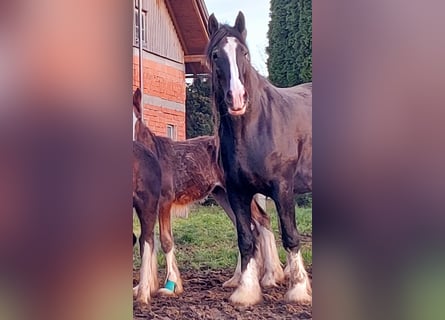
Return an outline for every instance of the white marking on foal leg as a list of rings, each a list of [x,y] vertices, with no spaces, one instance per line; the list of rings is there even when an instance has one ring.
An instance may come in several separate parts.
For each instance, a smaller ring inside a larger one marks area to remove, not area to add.
[[[244,99],[245,89],[240,79],[236,56],[236,49],[238,45],[236,38],[232,37],[228,37],[227,42],[222,49],[226,52],[229,61],[230,73],[230,91],[232,92],[233,104],[234,109],[239,111],[240,110],[245,109],[245,103]]]
[[[307,272],[306,272],[300,250],[296,253],[288,252],[288,259],[290,270],[290,275],[289,282],[290,286],[285,296],[285,300],[289,302],[312,302],[312,291],[310,281]]]
[[[223,287],[226,288],[234,288],[238,286],[241,279],[241,255],[239,252],[238,257],[237,265],[235,271],[235,272],[232,278],[225,282],[224,281]]]
[[[152,295],[156,293],[158,289],[159,283],[158,284],[157,269],[157,250],[155,245],[154,245],[151,252],[151,261],[150,259],[151,265],[151,271],[150,286],[150,290]]]
[[[183,292],[182,282],[177,265],[176,264],[176,260],[174,254],[174,246],[171,251],[166,254],[167,272],[165,287],[160,289],[159,293],[166,295],[170,295],[179,294]]]
[[[262,299],[261,288],[259,283],[258,274],[258,268],[257,261],[253,257],[247,265],[247,266],[241,277],[240,283],[238,287],[230,297],[230,301],[235,304],[246,306],[253,305],[259,303]]]
[[[142,258],[140,270],[140,278],[137,295],[137,301],[147,304],[150,299],[150,284],[152,276],[151,271],[151,264],[150,260],[152,253],[151,247],[150,247],[149,243],[145,241],[144,244],[144,252]]]
[[[261,281],[261,285],[264,287],[277,286],[277,283],[284,282],[284,274],[279,257],[273,232],[262,226],[258,224],[256,224],[259,231],[259,235],[258,239],[261,243],[260,247],[263,253],[264,269],[264,274]]]

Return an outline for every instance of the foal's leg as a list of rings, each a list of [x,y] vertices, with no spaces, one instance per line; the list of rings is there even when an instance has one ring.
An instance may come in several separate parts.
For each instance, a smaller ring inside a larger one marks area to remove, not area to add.
[[[312,291],[310,281],[307,273],[305,269],[300,249],[300,238],[297,230],[295,216],[295,205],[294,196],[291,188],[281,188],[278,192],[275,200],[280,221],[283,245],[287,252],[287,259],[289,271],[289,288],[285,296],[285,300],[292,302],[312,302]]]
[[[160,234],[161,246],[166,257],[167,273],[165,282],[164,287],[159,290],[159,294],[168,295],[181,294],[183,290],[182,282],[174,253],[174,244],[171,225],[171,203],[165,203],[161,207],[159,213],[159,226]]]
[[[241,279],[238,287],[229,298],[232,303],[245,306],[257,304],[262,300],[261,289],[259,282],[260,267],[262,266],[261,255],[261,250],[256,249],[256,241],[251,226],[251,215],[250,208],[252,197],[252,195],[245,195],[237,194],[233,192],[229,192],[229,198],[232,208],[236,215],[236,222],[238,238],[238,244],[241,255]]]
[[[156,222],[157,210],[157,200],[153,199],[150,199],[142,203],[140,207],[136,208],[141,225],[141,235],[139,239],[141,259],[140,276],[139,285],[135,288],[134,292],[136,295],[136,301],[147,304],[152,294],[156,292],[158,284],[157,275],[157,265],[156,252],[154,244],[154,227]]]

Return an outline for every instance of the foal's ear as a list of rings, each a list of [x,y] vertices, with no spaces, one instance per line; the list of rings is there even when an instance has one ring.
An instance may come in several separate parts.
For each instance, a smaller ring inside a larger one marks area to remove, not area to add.
[[[245,19],[244,15],[240,10],[237,17],[237,19],[236,17],[234,28],[239,31],[245,41],[247,33],[245,26]]]
[[[214,14],[212,13],[209,18],[208,25],[208,31],[210,36],[211,36],[218,30],[219,24],[219,23],[216,18]]]
[[[141,114],[141,90],[138,88],[137,88],[133,96],[133,109],[135,113],[137,118],[140,118]]]

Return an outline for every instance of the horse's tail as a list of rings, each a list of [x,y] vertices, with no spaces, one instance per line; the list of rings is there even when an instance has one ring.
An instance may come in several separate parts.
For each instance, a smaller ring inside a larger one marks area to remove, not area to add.
[[[189,205],[185,205],[173,204],[170,211],[172,216],[180,218],[188,218],[189,210]]]
[[[270,218],[266,212],[258,202],[255,196],[252,200],[251,205],[252,218],[258,223],[262,226],[269,230],[271,230]]]

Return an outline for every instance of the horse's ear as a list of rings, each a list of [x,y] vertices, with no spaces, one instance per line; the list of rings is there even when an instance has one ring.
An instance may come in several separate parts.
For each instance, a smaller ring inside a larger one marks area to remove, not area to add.
[[[243,37],[245,40],[247,33],[245,26],[245,19],[244,15],[240,10],[237,17],[237,19],[236,17],[234,28],[239,31],[239,32]]]
[[[211,36],[217,31],[219,27],[219,23],[216,18],[214,14],[212,13],[209,18],[208,23],[208,31],[210,36]]]
[[[138,88],[137,88],[133,95],[133,108],[137,118],[140,118],[141,114],[141,90]]]

